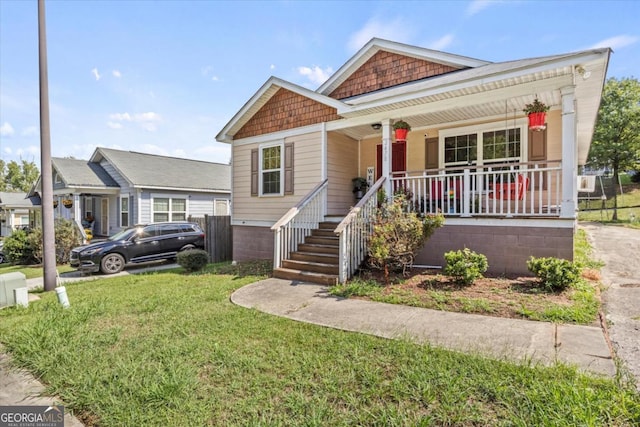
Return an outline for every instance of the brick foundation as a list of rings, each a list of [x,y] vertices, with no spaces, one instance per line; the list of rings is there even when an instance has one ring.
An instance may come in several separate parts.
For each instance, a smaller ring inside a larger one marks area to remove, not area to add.
[[[444,266],[444,253],[453,250],[467,248],[487,256],[489,267],[488,272],[494,274],[530,274],[527,268],[526,263],[530,256],[541,257],[554,257],[573,260],[573,228],[556,228],[511,226],[447,225],[435,231],[415,260],[415,265],[425,265]]]
[[[237,226],[233,225],[233,260],[237,262],[261,259],[266,259],[273,260],[274,254],[274,237],[273,233],[269,227],[243,226]]]

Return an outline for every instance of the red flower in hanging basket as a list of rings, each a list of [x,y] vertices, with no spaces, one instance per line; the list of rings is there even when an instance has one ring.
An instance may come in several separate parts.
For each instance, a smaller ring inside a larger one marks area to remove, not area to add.
[[[395,139],[398,140],[406,140],[408,132],[409,131],[411,130],[411,126],[406,122],[402,120],[401,120],[394,122],[393,126],[395,133]]]

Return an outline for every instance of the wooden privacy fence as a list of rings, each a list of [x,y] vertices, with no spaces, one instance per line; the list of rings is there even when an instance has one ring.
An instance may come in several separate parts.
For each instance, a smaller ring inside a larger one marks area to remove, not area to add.
[[[205,233],[205,249],[209,255],[210,262],[219,262],[232,260],[232,237],[231,216],[213,216],[205,215],[205,217],[189,217],[188,220],[199,224]]]

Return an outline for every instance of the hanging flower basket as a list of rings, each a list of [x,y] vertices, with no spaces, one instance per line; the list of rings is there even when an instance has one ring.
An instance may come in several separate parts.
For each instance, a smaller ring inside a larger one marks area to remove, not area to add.
[[[72,208],[73,204],[73,201],[69,199],[63,199],[62,204],[67,208]]]
[[[57,208],[59,203],[58,200],[54,200],[53,203],[54,210],[56,208]]]
[[[529,104],[526,104],[523,110],[528,116],[529,122],[529,129],[535,131],[543,131],[546,127],[545,123],[546,119],[546,113],[551,108],[537,99],[539,98],[535,98],[533,103]]]
[[[546,121],[546,112],[538,112],[536,113],[531,113],[528,115],[529,125],[529,129],[536,131],[543,131],[546,127],[545,123]]]
[[[411,126],[406,122],[402,120],[401,120],[394,122],[393,126],[395,133],[395,137],[396,141],[401,140],[403,141],[406,140],[408,132],[411,130]]]

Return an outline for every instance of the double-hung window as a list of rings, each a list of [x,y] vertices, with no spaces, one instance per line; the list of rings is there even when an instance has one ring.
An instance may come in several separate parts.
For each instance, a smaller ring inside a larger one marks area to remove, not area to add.
[[[157,197],[153,197],[153,222],[180,221],[184,221],[187,217],[187,206],[185,198]]]
[[[128,195],[125,195],[120,198],[120,226],[123,227],[127,227],[130,225],[129,222],[129,199]]]
[[[259,186],[261,195],[282,195],[283,191],[282,187],[283,183],[283,155],[284,153],[283,144],[261,146],[259,152],[260,156],[259,165],[260,163],[259,178],[260,182]]]

